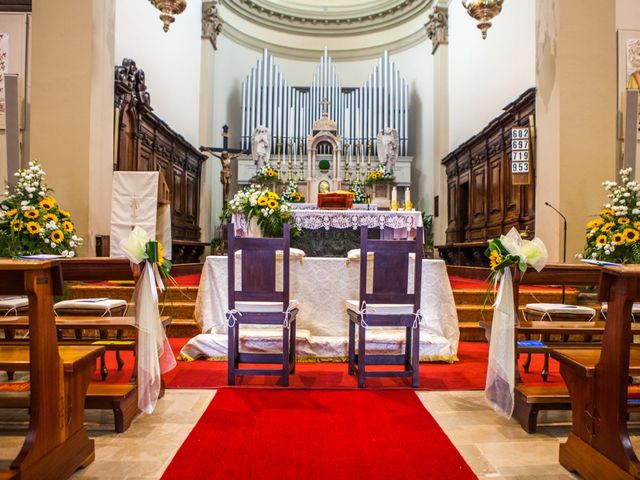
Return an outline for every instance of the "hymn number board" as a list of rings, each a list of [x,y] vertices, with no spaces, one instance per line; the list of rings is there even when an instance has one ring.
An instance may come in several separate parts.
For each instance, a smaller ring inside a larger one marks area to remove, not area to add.
[[[529,128],[513,128],[511,136],[511,173],[513,185],[527,185],[531,183],[531,136]]]

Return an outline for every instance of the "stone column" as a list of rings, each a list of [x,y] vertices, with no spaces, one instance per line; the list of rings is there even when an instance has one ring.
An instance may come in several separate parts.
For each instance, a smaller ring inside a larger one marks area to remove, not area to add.
[[[432,50],[434,69],[433,89],[434,93],[434,114],[433,118],[434,132],[434,141],[433,145],[434,161],[433,173],[434,177],[433,185],[439,197],[438,216],[433,223],[434,241],[435,245],[443,245],[446,241],[446,230],[448,222],[447,213],[447,181],[445,169],[441,162],[449,151],[449,99],[448,76],[449,72],[448,61],[448,10],[445,1],[437,4],[430,15],[429,20],[425,26],[428,36],[432,43]],[[428,203],[434,200],[429,199]]]
[[[567,262],[576,261],[574,255],[582,251],[585,241],[585,223],[599,212],[607,198],[601,184],[605,180],[615,178],[617,169],[616,150],[616,2],[605,2],[593,0],[537,0],[537,55],[536,78],[537,91],[536,106],[537,140],[536,205],[536,235],[544,240],[549,250],[550,261],[562,260],[562,223],[557,213],[544,204],[548,202],[564,213],[568,220]]]
[[[217,50],[217,38],[221,31],[223,23],[219,16],[217,5],[218,1],[204,1],[202,5],[202,29],[201,36],[202,40],[201,57],[199,141],[201,145],[211,146],[219,144],[220,138],[218,134],[220,127],[213,124],[214,86],[214,70],[215,50]],[[219,167],[220,163],[218,159],[211,157],[203,165],[200,205],[200,215],[201,241],[208,241],[220,234],[216,230],[218,220],[212,202],[220,198]]]
[[[85,239],[85,244],[79,252],[84,255],[95,255],[95,234],[108,234],[110,225],[111,182],[113,166],[113,85],[115,0],[67,0],[55,2],[48,0],[33,0],[31,107],[31,158],[39,160],[47,173],[46,179],[63,208],[70,210],[80,235]]]

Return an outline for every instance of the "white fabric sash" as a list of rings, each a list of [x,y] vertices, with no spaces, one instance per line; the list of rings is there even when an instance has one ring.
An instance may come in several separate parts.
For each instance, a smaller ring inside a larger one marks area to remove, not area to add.
[[[513,297],[513,286],[510,268],[506,268],[502,274],[495,304],[492,323],[487,373],[485,391],[485,399],[494,410],[507,418],[511,417],[514,405],[515,369],[515,347],[514,343],[515,327],[515,316]]]
[[[157,401],[161,386],[161,374],[171,370],[176,367],[176,361],[160,320],[157,288],[163,289],[163,283],[156,281],[159,277],[156,266],[145,260],[141,275],[137,283],[134,295],[136,318],[136,325],[139,331],[137,358],[138,406],[141,411],[149,414],[153,412]]]

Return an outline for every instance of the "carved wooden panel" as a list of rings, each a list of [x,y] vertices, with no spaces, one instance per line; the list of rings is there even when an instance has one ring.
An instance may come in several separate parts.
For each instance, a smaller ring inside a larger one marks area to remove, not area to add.
[[[505,107],[503,113],[492,121],[479,133],[448,154],[442,161],[447,174],[448,216],[448,225],[446,239],[447,245],[469,242],[476,244],[506,233],[512,226],[523,232],[527,229],[529,234],[533,234],[535,219],[535,155],[530,165],[533,170],[533,184],[528,186],[512,186],[510,167],[511,141],[511,129],[515,127],[529,127],[530,117],[535,114],[535,89],[530,89],[513,102]]]
[[[173,239],[179,242],[200,241],[199,213],[202,164],[206,157],[180,135],[153,113],[150,103],[150,96],[146,89],[144,72],[137,68],[134,60],[124,59],[121,66],[115,68],[115,106],[118,114],[117,121],[117,160],[115,166],[115,170],[140,171],[162,171],[170,189]]]

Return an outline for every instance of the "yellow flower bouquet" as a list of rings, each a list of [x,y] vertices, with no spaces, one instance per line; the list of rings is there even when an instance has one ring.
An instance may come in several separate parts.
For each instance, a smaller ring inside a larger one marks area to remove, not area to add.
[[[599,215],[588,222],[586,226],[586,245],[582,257],[587,259],[617,263],[640,263],[640,185],[635,181],[630,179],[631,175],[631,168],[620,170],[621,180],[620,184],[610,181],[603,182],[603,187],[609,192],[608,196],[611,201],[604,206]]]
[[[38,254],[54,254],[69,257],[75,256],[76,248],[82,245],[83,239],[78,236],[69,212],[61,208],[44,181],[45,172],[36,161],[29,162],[29,168],[20,170],[16,174],[17,182],[12,192],[7,185],[4,194],[4,199],[0,201],[0,256],[9,257]]]
[[[266,162],[263,166],[257,169],[253,181],[260,184],[266,184],[280,181],[280,175],[277,169],[268,162]]]

